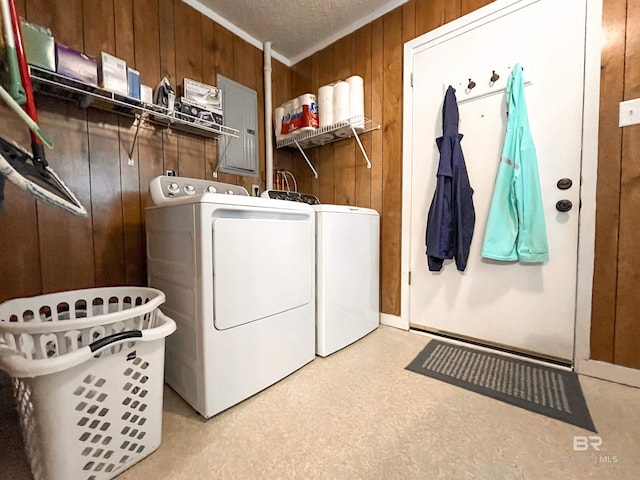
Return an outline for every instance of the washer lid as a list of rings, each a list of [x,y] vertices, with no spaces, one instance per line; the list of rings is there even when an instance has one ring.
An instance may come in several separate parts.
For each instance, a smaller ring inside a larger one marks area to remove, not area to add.
[[[333,213],[343,213],[379,216],[378,212],[373,209],[352,206],[342,205],[321,204],[312,206],[313,209],[318,213],[332,212]]]

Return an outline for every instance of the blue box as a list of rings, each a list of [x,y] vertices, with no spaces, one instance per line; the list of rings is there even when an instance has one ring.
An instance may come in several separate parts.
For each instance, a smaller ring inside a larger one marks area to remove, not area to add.
[[[140,100],[141,98],[141,92],[140,73],[132,68],[127,68],[128,84],[128,96]]]

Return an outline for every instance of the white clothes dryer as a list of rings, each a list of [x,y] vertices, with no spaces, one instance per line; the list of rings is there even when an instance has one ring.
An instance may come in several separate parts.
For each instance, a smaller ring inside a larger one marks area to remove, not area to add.
[[[168,299],[162,309],[177,323],[177,331],[166,341],[165,381],[201,414],[208,418],[236,404],[269,386],[311,361],[315,353],[315,229],[314,210],[308,205],[250,197],[244,187],[196,179],[160,176],[150,183],[153,205],[146,209],[147,263],[149,285],[164,291]]]
[[[325,357],[353,343],[377,328],[380,322],[379,293],[379,214],[373,209],[339,205],[321,204],[315,196],[294,192],[288,192],[271,190],[263,193],[263,197],[311,205],[315,211],[316,225],[316,354]]]

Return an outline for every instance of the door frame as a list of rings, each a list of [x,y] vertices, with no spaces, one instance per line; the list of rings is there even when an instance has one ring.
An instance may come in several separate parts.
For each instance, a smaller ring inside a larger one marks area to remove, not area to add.
[[[590,351],[591,307],[595,235],[596,189],[598,153],[598,134],[601,54],[602,0],[586,0],[586,22],[582,149],[580,197],[582,205],[579,216],[575,335],[573,361],[576,370],[603,372],[602,365],[588,370]],[[441,41],[470,24],[503,11],[507,13],[543,0],[497,0],[484,7],[405,43],[404,48],[403,101],[403,162],[401,268],[401,314],[395,326],[409,330],[410,287],[411,203],[412,153],[413,135],[412,120],[413,90],[412,85],[413,57],[419,52]],[[640,386],[640,374],[637,379]]]

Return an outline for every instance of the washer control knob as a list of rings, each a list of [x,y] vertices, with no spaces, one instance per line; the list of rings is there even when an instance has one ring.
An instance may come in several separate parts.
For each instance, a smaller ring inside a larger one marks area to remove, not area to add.
[[[195,188],[191,185],[186,185],[184,188],[185,193],[190,194],[188,195],[193,195],[195,192]]]
[[[228,190],[226,193],[230,195],[233,195],[234,194],[233,190]]]
[[[217,189],[212,185],[208,186],[207,185],[206,192],[211,193],[217,193]]]
[[[177,183],[173,182],[168,185],[168,191],[173,194],[177,193],[179,190],[179,186]]]

